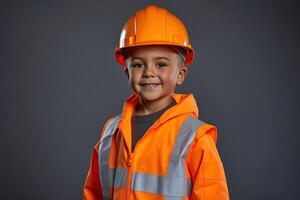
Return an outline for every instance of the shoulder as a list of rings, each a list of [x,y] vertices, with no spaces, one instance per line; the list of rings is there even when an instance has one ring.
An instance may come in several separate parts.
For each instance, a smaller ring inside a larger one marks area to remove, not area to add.
[[[182,126],[183,129],[192,129],[194,132],[194,141],[198,141],[201,137],[205,137],[208,136],[212,138],[215,144],[217,141],[217,130],[216,126],[194,117],[190,116],[186,118],[186,119]]]
[[[118,124],[121,118],[121,114],[117,114],[119,115],[114,115],[108,118],[105,123],[102,129],[101,137],[103,137],[103,136],[107,130],[107,129],[111,128],[114,129]]]
[[[199,128],[197,131],[195,138],[197,140],[198,140],[202,137],[208,136],[212,138],[215,144],[217,143],[217,128],[216,126],[206,122],[203,122],[205,123],[201,126]]]
[[[101,132],[100,137],[97,143],[94,147],[96,149],[98,149],[100,145],[101,141],[108,133],[110,129],[114,130],[117,126],[119,121],[120,121],[121,117],[121,114],[117,114],[119,115],[113,115],[111,116],[107,119],[106,120],[102,128]]]
[[[200,126],[196,129],[194,140],[193,140],[189,149],[188,156],[191,160],[195,159],[197,157],[201,158],[202,156],[199,157],[199,155],[205,154],[205,158],[202,159],[207,160],[221,161],[218,152],[216,145],[217,139],[217,130],[216,126],[213,125],[203,121],[196,119],[202,122]]]

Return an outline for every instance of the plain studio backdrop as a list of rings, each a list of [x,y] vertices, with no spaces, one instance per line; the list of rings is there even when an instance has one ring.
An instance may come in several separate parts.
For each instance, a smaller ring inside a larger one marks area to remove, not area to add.
[[[184,85],[176,89],[177,93],[193,93],[198,103],[201,119],[218,127],[218,149],[224,164],[231,200],[267,200],[300,199],[299,187],[300,183],[299,139],[300,83],[300,47],[299,3],[295,1],[265,1],[261,0],[233,1],[107,1],[1,1],[0,6],[0,154],[0,199],[30,199],[57,200],[82,199],[82,189],[89,165],[91,150],[98,140],[104,123],[110,116],[121,113],[124,100],[132,93],[125,75],[116,61],[113,54],[119,38],[122,26],[134,12],[150,4],[154,4],[169,9],[183,21],[189,32],[191,43],[196,53],[195,60],[190,66],[188,75]]]

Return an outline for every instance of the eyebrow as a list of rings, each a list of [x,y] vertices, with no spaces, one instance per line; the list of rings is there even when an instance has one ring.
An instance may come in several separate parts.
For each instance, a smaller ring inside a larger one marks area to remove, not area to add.
[[[155,60],[164,59],[170,61],[170,59],[166,57],[154,57]],[[137,59],[144,60],[144,58],[140,57],[132,57],[132,60]]]

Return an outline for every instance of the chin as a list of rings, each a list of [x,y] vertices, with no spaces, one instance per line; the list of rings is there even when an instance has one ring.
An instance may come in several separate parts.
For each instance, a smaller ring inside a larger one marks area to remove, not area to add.
[[[140,93],[139,96],[145,101],[153,101],[157,100],[161,98],[161,95],[160,94],[150,93]]]

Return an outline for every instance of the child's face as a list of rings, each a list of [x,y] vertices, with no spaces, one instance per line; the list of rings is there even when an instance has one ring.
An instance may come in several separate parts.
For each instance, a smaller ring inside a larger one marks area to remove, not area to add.
[[[128,76],[129,82],[134,92],[138,94],[144,101],[153,101],[164,98],[170,98],[175,89],[176,85],[182,84],[184,80],[187,73],[187,67],[183,65],[180,57],[175,50],[167,46],[157,45],[151,45],[147,46],[142,46],[134,47],[130,49],[127,55],[126,63],[128,71]]]

